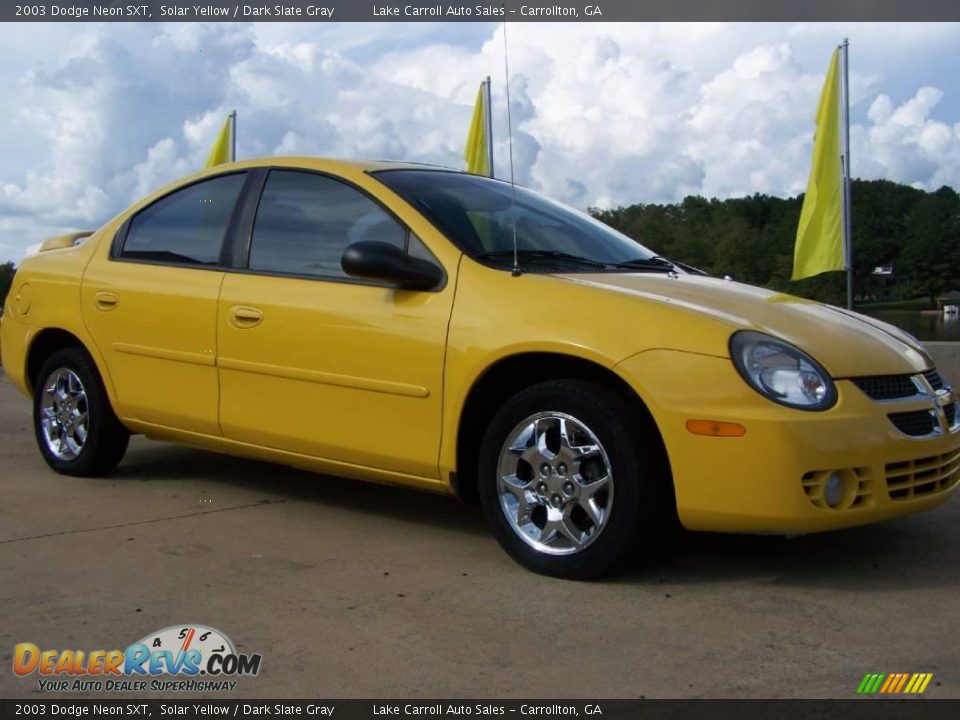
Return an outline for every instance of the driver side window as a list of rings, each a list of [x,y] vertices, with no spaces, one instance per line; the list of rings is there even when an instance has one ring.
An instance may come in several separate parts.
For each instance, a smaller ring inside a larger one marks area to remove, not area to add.
[[[348,277],[341,267],[341,258],[347,246],[360,241],[382,242],[407,250],[409,232],[376,202],[349,185],[329,177],[312,173],[288,170],[271,170],[262,193],[253,227],[248,268],[253,271],[337,279],[344,279]]]

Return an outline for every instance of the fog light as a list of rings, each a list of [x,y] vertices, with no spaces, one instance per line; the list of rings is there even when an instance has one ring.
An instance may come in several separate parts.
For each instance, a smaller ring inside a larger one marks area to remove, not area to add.
[[[843,480],[838,473],[832,472],[824,482],[823,493],[824,498],[829,507],[834,508],[838,507],[842,502],[844,494]]]

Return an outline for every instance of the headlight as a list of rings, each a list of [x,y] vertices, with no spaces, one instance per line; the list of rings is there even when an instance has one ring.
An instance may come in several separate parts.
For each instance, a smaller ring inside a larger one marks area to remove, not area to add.
[[[731,357],[739,373],[758,392],[774,402],[790,407],[805,410],[826,410],[834,405],[837,397],[835,385],[825,370],[814,359],[791,344],[760,332],[750,331],[739,331],[732,336],[730,342]]]

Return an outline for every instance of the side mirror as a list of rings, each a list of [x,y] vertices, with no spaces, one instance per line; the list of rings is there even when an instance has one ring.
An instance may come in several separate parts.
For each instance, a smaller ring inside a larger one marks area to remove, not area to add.
[[[443,281],[443,273],[437,266],[423,259],[412,257],[398,247],[387,243],[372,241],[361,241],[347,247],[341,259],[341,265],[344,272],[353,277],[391,282],[402,288],[416,290],[431,290]]]

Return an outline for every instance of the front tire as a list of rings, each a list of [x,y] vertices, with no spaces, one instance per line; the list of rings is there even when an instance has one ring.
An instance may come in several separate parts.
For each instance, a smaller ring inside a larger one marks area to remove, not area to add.
[[[113,470],[124,456],[129,440],[129,433],[118,420],[112,409],[101,378],[90,356],[82,348],[72,347],[54,352],[41,366],[34,392],[34,428],[39,449],[44,459],[52,469],[63,474],[77,476],[90,476],[106,474]]]
[[[480,497],[484,514],[502,548],[521,565],[537,573],[580,581],[616,572],[630,556],[644,531],[657,524],[664,514],[662,446],[650,438],[650,429],[634,403],[606,386],[577,380],[543,382],[525,389],[506,402],[491,421],[482,444],[479,462]]]

